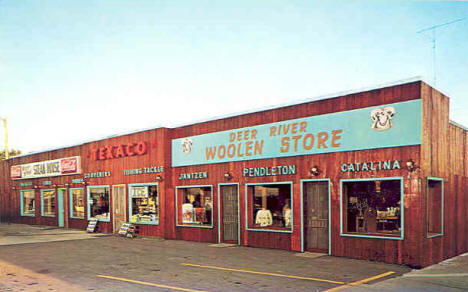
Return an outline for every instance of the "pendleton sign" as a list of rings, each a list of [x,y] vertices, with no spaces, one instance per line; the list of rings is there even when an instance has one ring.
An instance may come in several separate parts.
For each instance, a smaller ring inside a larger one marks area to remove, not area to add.
[[[80,156],[76,156],[72,157],[64,158],[53,160],[43,161],[20,165],[16,165],[11,167],[11,179],[26,179],[46,177],[59,176],[65,175],[80,174],[81,172]]]
[[[403,102],[303,118],[219,132],[181,138],[172,140],[172,167],[218,163],[316,154],[415,145],[421,144],[422,107],[420,99]]]

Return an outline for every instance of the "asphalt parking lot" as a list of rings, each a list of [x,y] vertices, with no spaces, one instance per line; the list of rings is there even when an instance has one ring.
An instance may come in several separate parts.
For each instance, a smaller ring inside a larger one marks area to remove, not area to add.
[[[64,229],[13,224],[0,224],[0,291],[195,291],[336,291],[346,289],[369,290],[380,290],[379,285],[383,285],[389,280],[402,279],[411,269],[405,266],[335,257],[318,254],[300,253],[278,250],[253,248],[225,245],[138,237],[133,239],[111,236],[98,236],[81,231]],[[396,289],[400,283],[383,287],[389,290]],[[34,242],[34,238],[38,238],[40,242]],[[24,242],[24,238],[28,238],[28,242]]]

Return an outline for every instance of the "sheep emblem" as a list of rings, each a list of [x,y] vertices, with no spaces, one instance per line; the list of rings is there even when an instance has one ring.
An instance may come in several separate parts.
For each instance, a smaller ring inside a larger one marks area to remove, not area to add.
[[[392,118],[395,116],[396,112],[394,108],[392,107],[384,107],[386,108],[373,109],[370,115],[372,122],[372,129],[376,130],[377,131],[387,130],[391,128],[392,126]]]
[[[191,152],[192,145],[193,143],[191,139],[186,138],[186,139],[183,140],[181,144],[182,146],[182,152],[185,154],[187,154]]]

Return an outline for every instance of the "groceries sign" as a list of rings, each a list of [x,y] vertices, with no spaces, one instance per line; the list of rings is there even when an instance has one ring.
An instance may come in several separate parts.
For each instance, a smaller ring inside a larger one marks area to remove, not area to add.
[[[11,179],[25,179],[47,177],[77,174],[81,174],[81,169],[80,156],[76,156],[74,157],[62,158],[60,159],[44,161],[20,165],[16,165],[11,167]]]
[[[172,167],[261,159],[326,153],[416,145],[421,144],[421,132],[422,114],[421,99],[403,102],[303,118],[219,132],[181,138],[172,140]]]

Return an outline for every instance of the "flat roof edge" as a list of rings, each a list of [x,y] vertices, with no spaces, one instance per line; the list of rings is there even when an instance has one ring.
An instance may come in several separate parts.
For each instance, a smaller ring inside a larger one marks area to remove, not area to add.
[[[9,158],[10,159],[24,157],[43,153],[53,151],[79,146],[90,143],[112,138],[148,131],[160,129],[171,129],[185,127],[212,121],[220,120],[248,114],[258,113],[270,110],[293,106],[307,103],[317,101],[325,100],[358,93],[369,91],[416,82],[423,82],[439,91],[428,82],[424,80],[422,76],[414,76],[416,77],[407,78],[381,84],[354,89],[341,91],[329,94],[321,95],[315,97],[307,98],[286,103],[273,105],[262,108],[258,108],[241,112],[230,113],[225,115],[217,116],[195,121],[167,126],[160,126],[136,130],[128,132],[119,133],[92,140],[88,140],[70,145],[30,152]],[[462,125],[461,127],[466,130]]]

